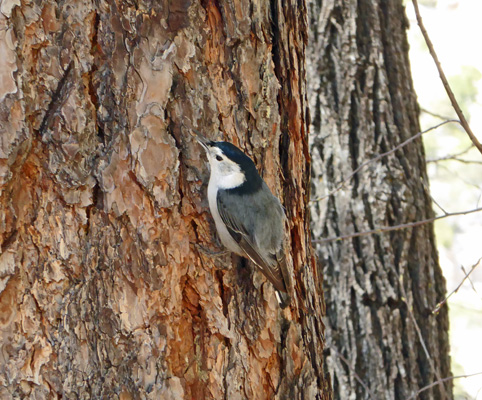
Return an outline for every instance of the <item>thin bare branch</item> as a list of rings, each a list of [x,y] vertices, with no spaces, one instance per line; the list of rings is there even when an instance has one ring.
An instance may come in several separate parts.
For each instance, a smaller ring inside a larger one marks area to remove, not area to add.
[[[482,155],[482,145],[472,131],[459,105],[449,84],[441,65],[432,43],[424,26],[419,9],[418,2],[417,0],[412,0],[413,3],[417,21],[430,53],[435,63],[441,79],[448,96],[455,111],[456,112],[462,126],[468,135],[473,144],[474,144]]]
[[[438,303],[432,312],[432,314],[435,314],[439,312],[442,307],[454,293],[458,292],[458,291],[465,281],[465,280],[469,278],[469,276],[475,269],[480,263],[482,259],[481,257],[471,268],[471,270],[467,273],[466,273],[464,277],[457,287],[448,295],[445,298],[445,299]]]
[[[357,373],[355,369],[352,367],[347,359],[331,345],[328,345],[329,350],[335,353],[337,357],[338,357],[344,362],[355,378],[368,394],[369,398],[375,400],[376,398],[374,394],[370,389],[367,384],[364,383],[364,382]]]
[[[456,158],[451,159],[454,161],[460,162],[466,164],[482,164],[482,161],[478,160],[468,160]]]
[[[457,158],[450,158],[446,160],[450,160],[455,161],[462,163],[467,164],[482,164],[482,161],[478,160],[468,160]]]
[[[459,182],[462,182],[468,186],[478,191],[481,190],[481,186],[477,183],[474,183],[470,181],[470,176],[465,173],[464,175],[465,171],[448,167],[447,165],[442,164],[438,164],[438,167],[445,170],[446,172],[450,174],[452,178],[456,178]]]
[[[424,338],[413,311],[412,297],[409,297],[405,289],[403,281],[403,273],[401,276],[392,264],[391,268],[394,274],[398,277],[400,290],[401,291],[402,299],[407,305],[407,309],[415,329],[421,345],[423,349],[426,356],[427,360],[437,379],[437,382],[440,382],[440,391],[442,396],[441,400],[445,400],[447,397],[446,391],[441,378],[439,371],[435,366],[424,340]]]
[[[368,165],[377,161],[397,151],[418,138],[422,135],[439,127],[448,123],[454,122],[461,123],[457,120],[447,120],[438,124],[416,134],[398,145],[392,149],[386,152],[379,155],[378,156],[363,163],[357,168],[333,190],[324,196],[312,200],[309,202],[315,202],[323,200],[331,196],[343,188],[347,182],[351,180],[358,172]]]
[[[477,296],[482,300],[482,298],[476,288],[473,282],[470,277],[467,277],[468,280],[471,286],[471,287]],[[466,272],[464,267],[462,265],[461,268],[464,274],[467,275],[467,272]],[[479,264],[481,260],[479,258]],[[472,271],[469,272],[469,273],[470,274]]]
[[[435,199],[430,193],[430,195],[431,199],[434,204],[445,214],[443,215],[447,215],[448,213]]]
[[[373,234],[379,234],[402,229],[410,228],[422,225],[433,222],[437,220],[449,217],[469,214],[477,212],[482,211],[482,207],[471,210],[463,211],[459,212],[449,213],[436,217],[414,222],[392,226],[379,228],[367,231],[358,232],[351,234],[328,238],[313,240],[312,243],[315,244],[319,244],[327,242],[343,240],[350,239],[356,237],[365,236]]]
[[[433,159],[427,160],[427,163],[432,163],[441,161],[454,159],[466,154],[467,153],[475,146],[472,143],[470,146],[460,152],[453,154],[448,155],[435,159]]]
[[[44,134],[46,129],[50,127],[53,117],[61,109],[68,97],[72,88],[72,82],[74,67],[74,61],[72,60],[64,71],[62,77],[59,82],[55,91],[52,95],[51,100],[46,111],[38,131],[40,135]]]
[[[449,120],[453,118],[454,117],[447,117],[437,113],[435,113],[426,109],[422,107],[420,107],[420,111],[421,111],[427,114],[440,119],[443,120]]]
[[[441,210],[444,215],[448,214],[448,211],[445,210],[439,202],[437,202],[430,192],[430,189],[425,181],[422,182],[424,188],[430,197],[433,203]]]
[[[474,376],[482,375],[482,371],[477,373],[454,376],[444,378],[424,387],[419,390],[414,394],[405,400],[409,400],[416,399],[419,394],[441,383],[442,382],[444,382],[456,379],[473,377]]]
[[[444,158],[439,160],[429,161],[430,162],[449,161],[455,161],[466,164],[482,164],[482,161],[480,160],[468,160],[455,157],[446,157]]]

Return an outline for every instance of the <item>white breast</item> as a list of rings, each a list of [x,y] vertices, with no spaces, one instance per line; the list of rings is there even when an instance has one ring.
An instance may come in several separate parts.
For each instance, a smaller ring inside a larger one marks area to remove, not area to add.
[[[210,180],[210,182],[217,182],[217,186],[222,189],[230,189],[235,188],[240,186],[244,183],[245,179],[245,175],[241,172],[238,166],[235,166],[235,170],[231,165],[231,170],[227,173],[223,173],[219,171],[213,169]]]
[[[218,188],[213,182],[212,176],[208,186],[208,199],[211,212],[214,219],[217,230],[222,243],[227,249],[240,255],[243,254],[241,249],[233,239],[224,224],[218,211],[217,202],[217,194]]]

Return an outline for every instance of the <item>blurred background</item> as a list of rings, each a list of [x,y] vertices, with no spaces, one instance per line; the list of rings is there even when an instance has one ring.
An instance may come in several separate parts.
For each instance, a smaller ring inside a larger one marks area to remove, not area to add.
[[[466,375],[482,372],[482,266],[480,260],[482,256],[482,211],[468,215],[449,217],[436,222],[435,227],[441,266],[447,281],[448,294],[456,289],[473,266],[479,264],[449,301],[452,368],[454,375]],[[419,0],[420,11],[425,25],[446,75],[460,105],[475,135],[482,142],[482,0]],[[424,135],[431,189],[435,213],[439,215],[482,207],[482,156],[472,145],[467,135],[458,124],[447,124]],[[415,87],[422,110],[421,125],[423,130],[435,125],[446,119],[458,119],[451,105],[417,23],[411,1],[406,1],[406,7],[410,25],[409,38],[411,63]],[[454,380],[456,399],[482,399],[482,375]]]

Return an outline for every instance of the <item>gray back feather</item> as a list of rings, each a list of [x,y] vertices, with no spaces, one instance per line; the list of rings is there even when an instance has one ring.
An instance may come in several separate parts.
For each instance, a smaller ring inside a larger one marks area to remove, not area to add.
[[[225,210],[229,210],[229,218],[236,228],[245,232],[257,247],[265,249],[272,254],[276,254],[282,246],[283,238],[284,212],[278,199],[270,193],[268,186],[263,182],[264,190],[258,191],[254,194],[248,194],[238,195],[230,193],[229,196],[226,191],[222,190],[218,191],[218,202]]]

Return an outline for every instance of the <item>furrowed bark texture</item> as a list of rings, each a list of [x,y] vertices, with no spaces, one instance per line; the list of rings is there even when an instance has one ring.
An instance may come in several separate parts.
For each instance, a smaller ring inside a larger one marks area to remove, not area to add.
[[[208,0],[138,1],[7,1],[2,1],[0,19],[0,109],[2,125],[0,148],[1,209],[0,304],[0,398],[51,399],[329,399],[329,385],[322,372],[323,335],[321,289],[311,249],[308,210],[310,164],[307,137],[307,105],[304,58],[307,35],[305,2],[289,1]],[[272,287],[259,272],[227,257],[215,259],[198,250],[196,243],[215,248],[215,229],[205,200],[208,173],[205,156],[188,132],[191,125],[212,139],[231,140],[253,157],[272,190],[282,199],[287,211],[295,297],[292,308],[280,311]]]
[[[447,307],[443,308],[437,315],[430,313],[445,295],[445,282],[439,267],[432,224],[415,228],[318,244],[317,249],[323,269],[327,316],[327,366],[332,375],[334,396],[339,399],[406,399],[423,387],[450,375]],[[419,111],[411,79],[406,35],[407,21],[401,0],[324,1],[312,0],[310,4],[310,40],[308,69],[309,97],[312,119],[313,199],[321,198],[333,190],[361,164],[394,147],[420,131],[418,119]],[[313,235],[316,240],[423,220],[433,217],[422,142],[418,140],[363,169],[342,189],[322,200],[312,202]],[[452,399],[452,383],[446,382],[418,395],[420,399]],[[417,325],[423,340],[418,336]]]

